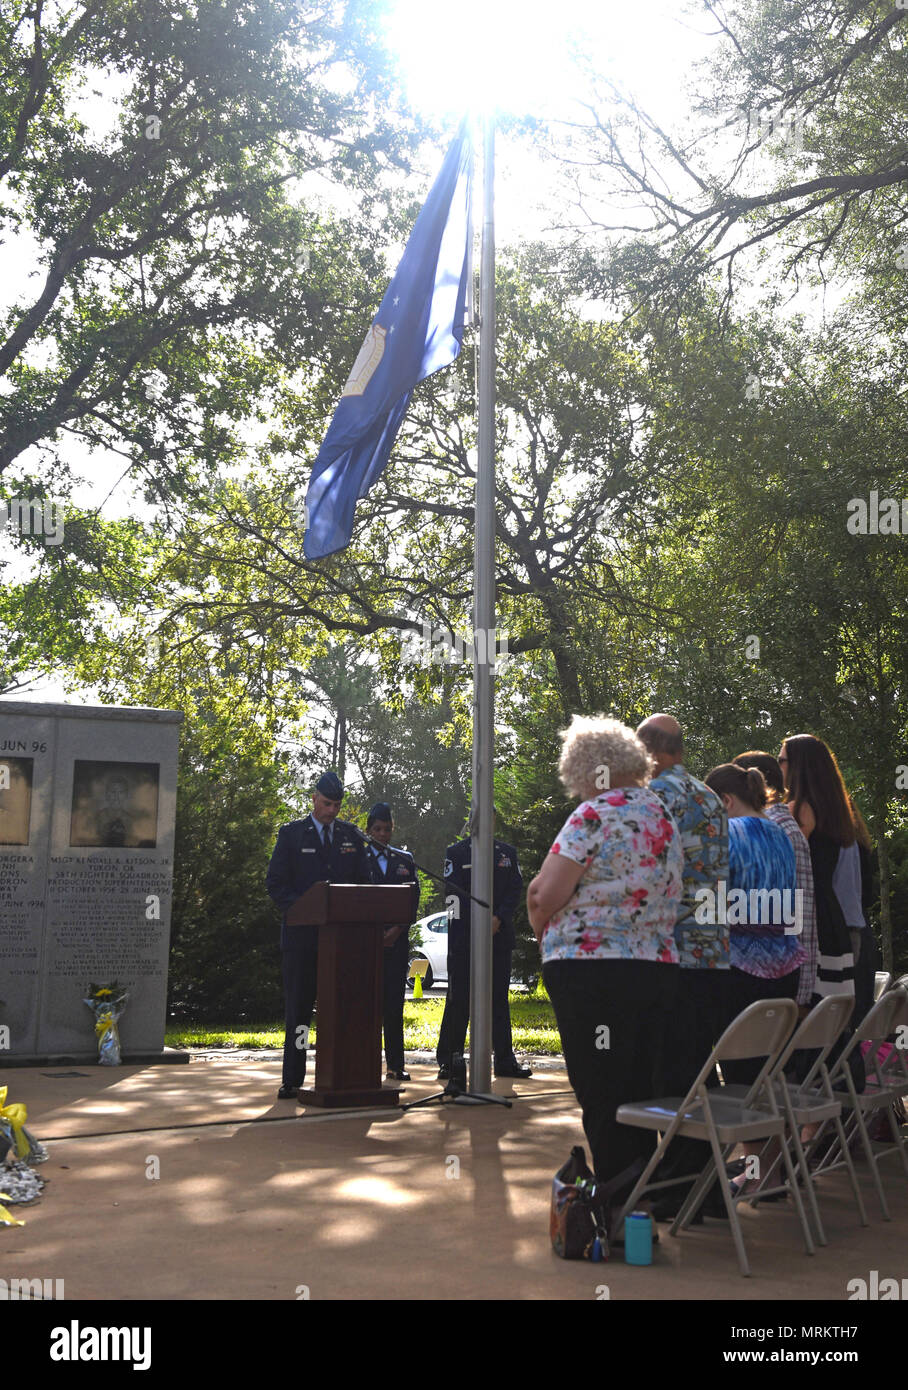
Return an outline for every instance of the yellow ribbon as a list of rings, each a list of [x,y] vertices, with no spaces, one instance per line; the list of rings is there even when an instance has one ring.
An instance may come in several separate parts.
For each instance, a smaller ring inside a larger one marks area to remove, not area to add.
[[[119,1051],[119,1036],[116,1022],[111,1011],[106,1011],[97,1018],[95,1029],[99,1047],[99,1057],[101,1056],[105,1035],[109,1034],[114,1039]]]
[[[22,1220],[15,1218],[4,1206],[0,1205],[0,1224],[22,1226],[26,1223]],[[8,1194],[0,1192],[0,1198],[8,1201],[12,1200]]]
[[[0,1119],[9,1123],[13,1131],[16,1147],[17,1157],[22,1158],[28,1154],[30,1146],[28,1140],[23,1132],[27,1114],[26,1106],[22,1103],[16,1103],[5,1106],[8,1087],[0,1087]]]

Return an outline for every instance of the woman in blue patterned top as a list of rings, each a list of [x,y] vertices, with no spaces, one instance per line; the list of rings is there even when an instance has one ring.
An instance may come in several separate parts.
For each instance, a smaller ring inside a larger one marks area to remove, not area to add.
[[[806,957],[801,941],[800,901],[796,891],[796,868],[794,851],[787,834],[766,815],[767,791],[762,773],[756,768],[743,769],[729,762],[712,770],[703,780],[721,796],[729,818],[729,881],[725,908],[730,929],[731,967],[729,982],[729,1011],[732,1018],[757,999],[796,998],[800,966]],[[748,1084],[757,1077],[762,1062],[759,1058],[723,1064],[723,1074],[734,1083]]]

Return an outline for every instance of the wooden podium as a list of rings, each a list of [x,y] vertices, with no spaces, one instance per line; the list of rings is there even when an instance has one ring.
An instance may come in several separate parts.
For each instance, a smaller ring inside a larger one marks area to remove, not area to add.
[[[385,928],[414,921],[419,896],[416,885],[349,885],[317,882],[287,911],[287,926],[318,926],[317,1029],[315,1088],[299,1090],[299,1103],[332,1107],[385,1106],[398,1104],[399,1090],[382,1088],[381,1036],[383,1007],[383,935]]]

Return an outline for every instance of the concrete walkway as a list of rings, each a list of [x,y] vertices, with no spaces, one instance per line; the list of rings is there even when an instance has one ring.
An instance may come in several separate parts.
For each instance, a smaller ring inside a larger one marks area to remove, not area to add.
[[[885,1169],[893,1222],[883,1222],[865,1170],[859,1168],[871,1225],[861,1229],[844,1173],[823,1180],[819,1199],[830,1245],[808,1258],[790,1202],[741,1211],[753,1278],[740,1277],[726,1222],[711,1221],[674,1240],[663,1227],[652,1267],[628,1267],[619,1255],[605,1265],[558,1261],[548,1245],[550,1179],[575,1142],[584,1142],[578,1111],[563,1070],[552,1069],[525,1081],[497,1081],[495,1091],[515,1098],[512,1109],[447,1104],[418,1111],[329,1112],[276,1101],[280,1061],[230,1059],[181,1066],[21,1068],[4,1073],[10,1100],[27,1103],[29,1128],[51,1151],[40,1173],[50,1181],[40,1204],[14,1209],[27,1225],[0,1230],[0,1278],[63,1279],[66,1299],[258,1300],[597,1299],[607,1295],[613,1300],[846,1300],[849,1279],[907,1275],[908,1190],[897,1158]],[[434,1067],[411,1063],[405,1101],[438,1090]]]

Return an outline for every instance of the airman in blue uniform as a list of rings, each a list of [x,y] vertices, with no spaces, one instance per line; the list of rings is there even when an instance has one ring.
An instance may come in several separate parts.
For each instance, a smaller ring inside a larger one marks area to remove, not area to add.
[[[383,969],[383,1030],[388,1079],[410,1080],[405,1068],[403,1013],[406,984],[409,965],[409,936],[408,923],[388,928],[384,934]],[[417,871],[411,854],[390,845],[393,829],[393,817],[389,804],[378,802],[370,809],[367,821],[367,834],[380,843],[368,846],[367,854],[373,882],[377,884],[412,884],[416,886],[411,921],[415,919],[419,893]]]
[[[464,1051],[470,1006],[470,951],[471,905],[468,895],[471,890],[471,840],[465,838],[447,848],[444,873],[448,894],[456,896],[455,911],[449,914],[448,947],[448,991],[438,1044],[439,1079],[449,1079],[453,1054]],[[492,1037],[496,1077],[529,1077],[532,1073],[530,1068],[518,1062],[513,1051],[508,995],[515,938],[513,915],[519,900],[522,883],[515,847],[495,838],[493,859],[492,976]]]
[[[348,884],[373,882],[361,831],[337,817],[345,791],[334,772],[326,772],[316,784],[311,813],[303,819],[281,826],[265,879],[268,893],[283,913],[281,936],[282,968],[285,998],[285,1036],[282,1079],[278,1099],[294,1099],[305,1082],[308,1032],[316,997],[318,926],[287,926],[286,913],[293,903],[317,881]]]

